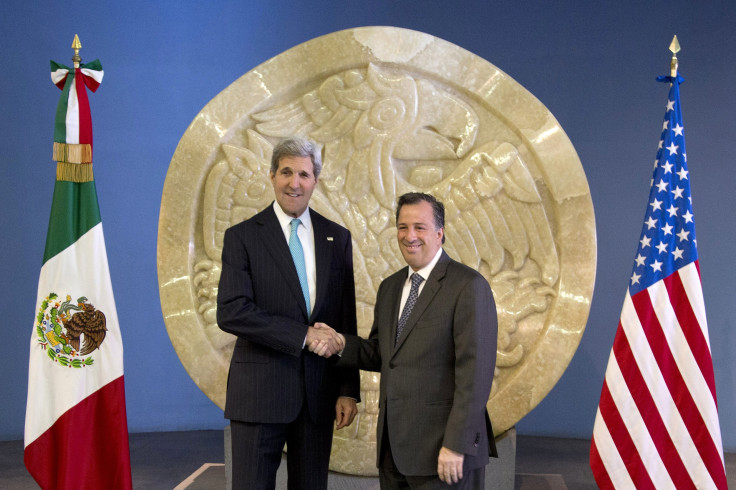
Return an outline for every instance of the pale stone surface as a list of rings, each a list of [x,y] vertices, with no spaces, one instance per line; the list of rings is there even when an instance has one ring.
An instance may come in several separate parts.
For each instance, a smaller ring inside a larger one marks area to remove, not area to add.
[[[274,199],[267,173],[272,147],[283,135],[307,135],[324,148],[324,168],[311,203],[318,212],[346,226],[353,234],[359,335],[369,335],[376,291],[381,280],[404,265],[396,243],[394,216],[396,196],[408,191],[431,192],[446,204],[446,252],[480,271],[491,283],[500,317],[497,368],[488,407],[497,435],[509,429],[542,400],[564,372],[580,341],[588,317],[595,275],[596,243],[593,207],[585,175],[574,148],[555,118],[535,97],[495,66],[462,48],[426,34],[392,27],[366,27],[332,33],[292,48],[248,72],[212,100],[192,121],[172,158],[163,191],[158,238],[158,270],[162,310],[171,342],[192,379],[218,406],[224,407],[226,379],[234,338],[217,329],[215,315],[222,240],[225,229],[255,214]],[[352,426],[335,433],[331,469],[350,474],[375,475],[375,434],[379,375],[362,371],[360,414]]]

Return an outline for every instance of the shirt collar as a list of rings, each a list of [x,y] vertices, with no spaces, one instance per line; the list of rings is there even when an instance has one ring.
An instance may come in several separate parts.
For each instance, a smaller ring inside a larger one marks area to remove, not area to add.
[[[415,272],[409,265],[408,270],[409,279],[414,272],[418,273],[425,281],[429,276],[439,260],[442,254],[442,247],[440,247],[433,259],[426,266],[419,270]]]
[[[285,213],[281,208],[275,200],[273,203],[273,208],[280,225],[282,229],[286,231],[287,235],[291,231],[290,224],[293,218]],[[307,209],[297,218],[301,220],[301,224],[305,227],[306,232],[311,230],[311,215],[309,211],[309,206]]]

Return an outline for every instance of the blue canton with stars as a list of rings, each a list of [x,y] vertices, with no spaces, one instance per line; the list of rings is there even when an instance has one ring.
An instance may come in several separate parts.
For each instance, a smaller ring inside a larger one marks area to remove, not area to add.
[[[667,82],[671,84],[661,138],[656,158],[648,205],[637,254],[629,284],[629,291],[632,296],[668,276],[680,268],[697,260],[696,242],[688,171],[686,161],[685,143],[680,104],[679,87],[683,80],[679,75],[675,77],[658,77],[658,81]]]

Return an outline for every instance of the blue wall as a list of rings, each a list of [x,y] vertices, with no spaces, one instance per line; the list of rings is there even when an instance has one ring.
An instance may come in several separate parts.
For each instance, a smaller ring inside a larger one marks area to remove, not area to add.
[[[733,156],[736,65],[735,4],[731,2],[581,2],[386,0],[354,1],[132,1],[124,2],[7,0],[3,2],[0,99],[0,154],[2,158],[2,282],[0,286],[2,351],[0,439],[22,439],[26,394],[29,338],[55,174],[51,153],[53,117],[60,92],[50,83],[48,59],[68,64],[74,34],[79,33],[84,61],[100,58],[105,70],[104,83],[91,98],[95,135],[95,172],[115,294],[126,347],[125,366],[129,427],[132,432],[222,428],[222,412],[202,394],[185,372],[169,341],[161,315],[156,272],[156,243],[160,198],[167,169],[179,139],[196,114],[217,94],[248,70],[297,44],[337,30],[366,25],[392,25],[426,32],[466,48],[504,70],[539,98],[558,119],[575,146],[586,171],[596,211],[599,251],[596,287],[588,326],[569,368],[551,394],[516,427],[523,434],[590,438],[603,377],[639,237],[668,88],[654,78],[669,71],[669,43],[675,33],[681,41],[680,69],[687,82],[681,88],[701,264],[725,449],[736,451],[736,372],[734,316],[734,197]]]

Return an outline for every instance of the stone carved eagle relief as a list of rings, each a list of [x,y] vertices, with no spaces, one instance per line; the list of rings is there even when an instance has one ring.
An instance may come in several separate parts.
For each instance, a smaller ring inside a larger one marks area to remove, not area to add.
[[[497,430],[506,430],[537,403],[552,386],[535,386],[535,371],[562,371],[533,364],[546,356],[550,332],[563,332],[555,305],[568,296],[560,277],[569,267],[561,263],[568,249],[559,233],[583,216],[583,227],[593,224],[589,195],[582,194],[582,209],[567,219],[552,179],[545,175],[544,158],[523,131],[507,123],[507,115],[478,102],[477,97],[437,75],[409,66],[372,59],[326,76],[318,76],[269,103],[233,118],[229,127],[219,131],[206,168],[202,170],[193,243],[196,249],[189,274],[200,335],[226,370],[235,339],[217,328],[215,316],[222,241],[225,230],[268,206],[274,198],[268,175],[273,144],[283,137],[295,135],[311,138],[322,147],[323,169],[309,206],[352,232],[359,335],[369,335],[377,288],[383,278],[405,266],[397,245],[394,217],[397,196],[414,190],[433,194],[446,205],[445,250],[452,257],[480,271],[490,283],[496,300],[499,320],[498,362],[488,408]],[[373,474],[379,374],[362,372],[360,413],[351,427],[335,433],[331,469],[354,474]],[[211,399],[224,401],[225,384],[214,388],[223,392],[214,396],[198,382]],[[583,277],[582,290],[592,292],[592,277]],[[590,266],[590,249],[581,255],[584,268]],[[166,324],[176,348],[170,319]],[[584,322],[572,329],[581,335]],[[562,355],[565,366],[573,352]],[[583,295],[584,318],[589,304]],[[161,276],[161,248],[159,244],[159,267]],[[590,248],[590,236],[582,239]]]

